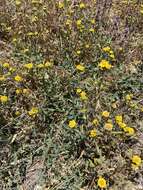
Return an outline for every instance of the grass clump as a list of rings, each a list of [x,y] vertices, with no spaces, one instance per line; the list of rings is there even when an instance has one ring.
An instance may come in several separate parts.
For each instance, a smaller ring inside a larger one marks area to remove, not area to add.
[[[143,188],[142,171],[142,129],[143,101],[142,90],[143,86],[142,79],[142,52],[143,48],[142,39],[142,11],[143,5],[138,1],[93,1],[72,1],[68,0],[62,1],[24,0],[3,0],[0,6],[0,34],[1,38],[0,45],[0,118],[1,164],[0,168],[1,172],[1,189],[12,190],[29,189],[71,190],[124,189],[139,189]]]

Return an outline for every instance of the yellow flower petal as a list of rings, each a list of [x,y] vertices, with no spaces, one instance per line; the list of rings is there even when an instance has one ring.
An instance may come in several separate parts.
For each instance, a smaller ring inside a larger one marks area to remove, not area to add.
[[[20,82],[24,79],[20,76],[18,75],[16,75],[14,79],[16,80],[14,81]]]
[[[25,64],[24,67],[28,69],[32,69],[33,68],[33,64],[31,63],[27,63],[29,64]]]
[[[131,159],[133,164],[137,165],[135,166],[140,166],[141,164],[141,157],[137,155],[133,155],[132,159]]]
[[[92,125],[93,123],[96,127],[99,123],[98,119],[94,119],[92,122]]]
[[[81,9],[85,8],[85,4],[84,3],[80,3],[79,5],[80,9]]]
[[[89,136],[89,137],[93,138],[96,137],[97,133],[95,129],[91,130],[90,129]]]
[[[81,93],[83,91],[79,88],[77,88],[76,91],[77,94]]]
[[[30,111],[27,113],[31,116],[34,116],[38,114],[38,108],[36,107],[32,107]]]
[[[109,130],[107,131],[112,131],[113,127],[113,124],[111,123],[107,123],[104,125],[104,129]]]
[[[82,91],[80,94],[80,98],[83,100],[87,100],[88,98],[86,92]]]
[[[99,66],[101,70],[105,69],[109,70],[107,69],[111,69],[112,65],[108,62],[110,61],[105,60],[101,60],[101,61],[98,66]]]
[[[99,177],[98,182],[98,186],[101,188],[106,188],[107,186],[106,181],[103,177]]]
[[[86,68],[82,65],[78,64],[76,67],[76,69],[83,72],[85,69]]]
[[[123,119],[122,115],[116,115],[115,117],[116,123],[120,123],[124,120]]]
[[[107,111],[103,111],[102,114],[103,117],[108,118],[110,114],[111,113]]]
[[[2,103],[6,103],[8,101],[8,97],[4,95],[0,95],[0,100]]]
[[[73,119],[74,120],[70,120],[68,125],[69,125],[70,128],[75,128],[77,125],[76,121]]]
[[[134,135],[135,131],[132,127],[125,127],[123,128],[124,132],[125,132],[129,135]]]

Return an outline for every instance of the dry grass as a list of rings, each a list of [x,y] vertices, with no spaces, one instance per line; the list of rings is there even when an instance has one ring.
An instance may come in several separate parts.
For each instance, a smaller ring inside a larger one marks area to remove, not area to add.
[[[31,190],[35,189],[50,190],[96,190],[101,189],[97,183],[101,175],[106,181],[107,185],[105,189],[114,190],[143,190],[142,167],[141,162],[136,170],[132,168],[132,157],[137,154],[142,160],[143,156],[142,146],[143,120],[143,78],[142,74],[143,70],[143,5],[141,1],[133,0],[110,0],[60,1],[62,4],[55,0],[25,0],[1,0],[0,5],[0,108],[1,163],[0,170],[1,175],[0,182],[0,189],[5,190]],[[98,65],[104,59],[109,60],[105,70]],[[121,127],[121,123],[116,120],[117,114],[123,117],[122,123],[127,127]],[[69,121],[76,121],[77,127],[70,128]],[[114,127],[110,130],[105,127],[108,122]],[[78,64],[82,65],[83,73],[76,68]],[[109,116],[103,116],[103,111],[109,111]],[[103,47],[110,47],[110,51],[104,51]],[[83,94],[77,92],[78,87],[82,90]],[[14,78],[18,76],[22,77],[21,81]],[[32,68],[24,68],[30,63]],[[97,119],[97,124],[93,124],[93,119]],[[96,132],[95,136],[90,132]]]

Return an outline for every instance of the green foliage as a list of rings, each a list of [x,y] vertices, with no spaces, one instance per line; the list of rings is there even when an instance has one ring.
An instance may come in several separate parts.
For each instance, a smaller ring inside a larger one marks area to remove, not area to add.
[[[141,173],[142,169],[141,158],[142,160],[143,104],[142,91],[143,87],[142,68],[142,31],[143,5],[135,1],[119,1],[113,0],[111,4],[105,1],[91,0],[87,2],[74,2],[69,0],[61,1],[41,1],[4,0],[0,6],[0,34],[1,38],[0,45],[0,88],[0,141],[2,146],[1,150],[0,183],[0,189],[9,190],[29,189],[56,190],[96,190],[102,188],[118,190],[135,189],[140,189],[139,184],[143,184]],[[137,155],[135,162],[132,158]],[[100,180],[107,183],[102,184]]]

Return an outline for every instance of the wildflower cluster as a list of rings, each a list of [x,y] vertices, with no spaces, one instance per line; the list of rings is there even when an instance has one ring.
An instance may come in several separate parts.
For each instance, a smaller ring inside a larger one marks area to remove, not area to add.
[[[142,34],[135,37],[137,31],[128,37],[130,32],[141,25],[143,13],[143,4],[136,5],[135,1],[122,1],[118,3],[111,2],[111,15],[107,7],[94,0],[86,1],[56,0],[57,1],[31,0],[16,0],[10,2],[7,0],[0,8],[0,34],[2,38],[0,54],[0,132],[2,139],[2,180],[0,181],[3,189],[16,189],[20,188],[27,189],[24,185],[30,183],[26,181],[28,172],[29,166],[36,162],[40,165],[42,159],[42,168],[40,178],[35,178],[39,184],[43,184],[43,189],[97,189],[123,189],[126,182],[132,183],[135,172],[141,172],[142,168],[142,131],[143,99],[141,91],[143,87],[142,82],[142,66],[140,65],[142,58],[142,54],[138,53],[142,48],[141,41],[133,43],[133,40]],[[128,15],[131,10],[137,11],[138,19],[122,14],[124,9]],[[127,51],[131,46],[135,47],[138,43],[139,49]],[[123,19],[121,26],[118,24],[118,18]],[[117,14],[116,19],[111,17],[114,12]],[[117,22],[116,27],[110,28],[111,25]],[[119,25],[122,31],[115,29]],[[138,175],[134,181],[139,181]],[[37,189],[34,185],[30,188]],[[125,42],[127,37],[129,43]],[[103,9],[103,14],[99,11]],[[37,168],[32,170],[36,172]],[[118,6],[117,10],[113,9]],[[124,25],[125,22],[128,26]]]

